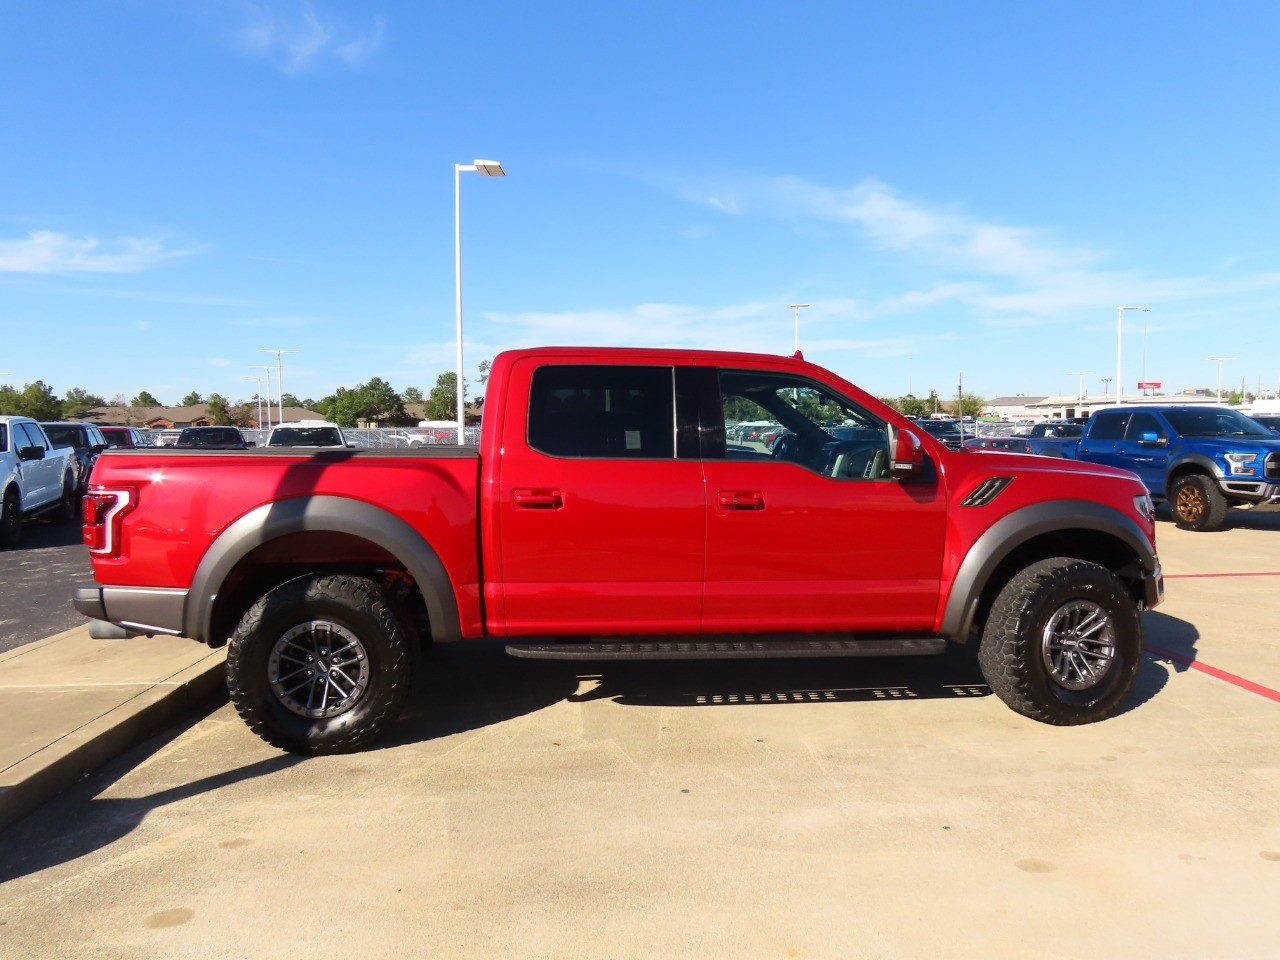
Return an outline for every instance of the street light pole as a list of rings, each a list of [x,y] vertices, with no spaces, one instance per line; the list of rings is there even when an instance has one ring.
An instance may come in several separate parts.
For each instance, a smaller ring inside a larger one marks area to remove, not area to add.
[[[806,303],[796,303],[789,306],[793,308],[795,316],[795,351],[799,354],[799,309],[811,306]]]
[[[1104,385],[1104,402],[1109,402],[1109,385],[1111,381],[1111,378],[1101,378]]]
[[[266,428],[269,432],[271,426],[270,415],[270,402],[271,398],[270,377],[271,367],[268,365],[248,365],[252,369],[258,369],[264,371],[262,378],[266,380],[267,386],[267,400],[265,408],[266,416],[265,420],[266,424]],[[261,410],[260,411],[260,427],[262,423]],[[261,390],[261,384],[258,389]]]
[[[1218,375],[1217,398],[1218,403],[1222,403],[1222,366],[1224,362],[1233,361],[1239,358],[1231,357],[1213,357],[1204,359],[1209,362],[1218,362]]]
[[[282,355],[286,353],[293,354],[300,353],[296,350],[268,349],[260,349],[259,352],[274,353],[277,357],[277,385],[279,422],[283,423],[283,392],[282,369]]]
[[[1117,372],[1116,376],[1117,390],[1117,404],[1121,404],[1123,400],[1122,350],[1123,336],[1123,312],[1131,310],[1141,310],[1146,312],[1146,308],[1138,306],[1118,306]]]
[[[477,172],[486,177],[504,177],[506,173],[498,161],[476,159],[471,165],[455,164],[455,291],[456,313],[456,388],[457,444],[464,445],[465,411],[463,365],[463,329],[461,263],[460,195],[460,173],[466,171]]]
[[[240,377],[243,380],[256,382],[257,418],[257,429],[262,430],[262,399],[261,395],[262,385],[262,376],[252,376],[250,377]]]
[[[1084,391],[1084,377],[1092,375],[1092,372],[1073,372],[1068,375],[1079,376],[1078,400],[1083,400],[1085,394]]]

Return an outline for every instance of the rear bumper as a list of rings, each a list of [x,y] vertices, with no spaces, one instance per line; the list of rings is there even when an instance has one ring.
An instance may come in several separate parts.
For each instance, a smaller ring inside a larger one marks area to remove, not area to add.
[[[73,604],[76,610],[92,620],[115,625],[134,635],[182,635],[185,610],[188,591],[184,589],[106,586],[93,584],[76,586],[73,591]],[[99,633],[110,634],[106,629],[90,627]]]

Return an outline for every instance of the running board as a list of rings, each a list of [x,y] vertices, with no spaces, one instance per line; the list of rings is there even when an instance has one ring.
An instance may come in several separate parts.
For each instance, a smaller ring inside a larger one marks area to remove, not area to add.
[[[640,641],[515,643],[506,644],[506,650],[511,656],[532,659],[579,660],[660,660],[849,657],[933,655],[945,653],[947,643],[941,636],[899,637],[894,636],[856,639],[830,638],[823,639],[801,638]]]

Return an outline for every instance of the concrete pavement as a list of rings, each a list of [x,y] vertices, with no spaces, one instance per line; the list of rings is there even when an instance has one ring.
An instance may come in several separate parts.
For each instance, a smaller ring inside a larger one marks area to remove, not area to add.
[[[94,641],[85,625],[0,654],[0,794],[0,831],[85,775],[190,711],[194,706],[225,688],[223,673],[224,652],[188,640],[165,637]]]

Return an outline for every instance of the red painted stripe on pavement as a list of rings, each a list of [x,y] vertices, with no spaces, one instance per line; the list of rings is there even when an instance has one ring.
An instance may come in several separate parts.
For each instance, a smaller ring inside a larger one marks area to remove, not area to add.
[[[1275,690],[1204,663],[1196,659],[1187,657],[1150,644],[1144,644],[1145,651],[1156,656],[1174,661],[1192,669],[1197,670],[1273,701],[1280,702],[1280,691]]]
[[[1223,577],[1263,577],[1280,576],[1280,572],[1233,572],[1228,573],[1186,574],[1164,574],[1164,579],[1218,578]]]

